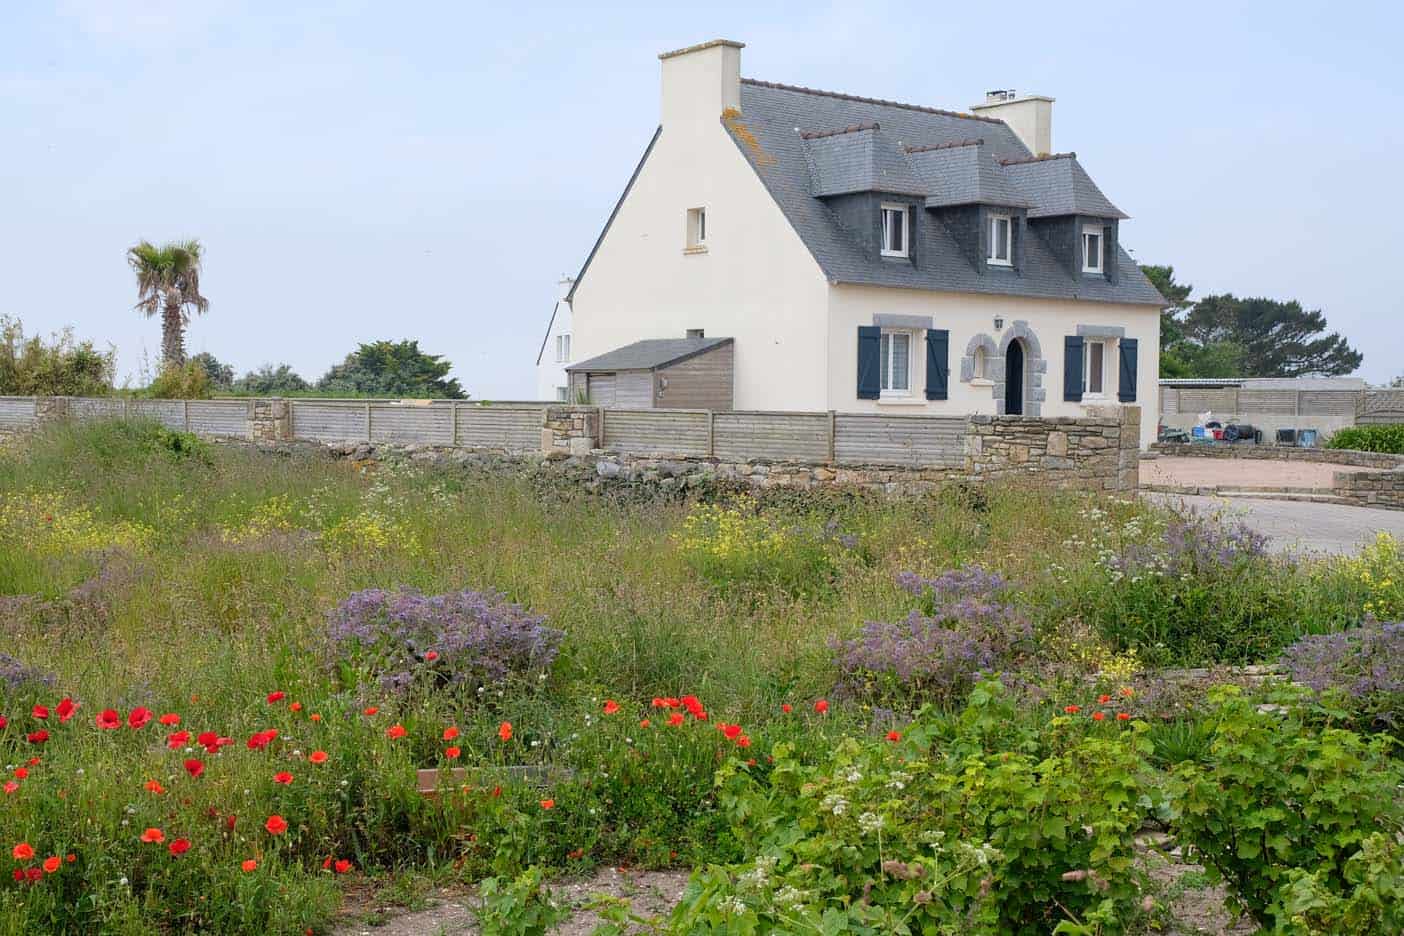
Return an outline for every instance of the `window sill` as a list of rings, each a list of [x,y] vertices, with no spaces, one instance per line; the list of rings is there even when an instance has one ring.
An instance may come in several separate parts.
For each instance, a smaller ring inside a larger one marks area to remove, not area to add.
[[[1081,401],[1084,405],[1104,405],[1112,401],[1112,398],[1104,393],[1090,393],[1084,392]]]
[[[684,248],[683,253],[685,255],[693,255],[706,254],[709,248],[705,245],[696,245],[694,246],[689,246]]]
[[[1006,260],[1000,260],[991,258],[987,258],[987,265],[995,267],[1006,268],[1012,268],[1012,261]]]
[[[925,405],[926,401],[922,398],[911,396],[880,397],[876,402],[881,406],[920,406]]]
[[[991,379],[987,378],[972,378],[969,382],[970,385],[974,387],[993,387],[995,382]]]
[[[883,259],[902,260],[910,260],[910,255],[904,252],[902,253],[885,251],[881,251],[880,255]]]

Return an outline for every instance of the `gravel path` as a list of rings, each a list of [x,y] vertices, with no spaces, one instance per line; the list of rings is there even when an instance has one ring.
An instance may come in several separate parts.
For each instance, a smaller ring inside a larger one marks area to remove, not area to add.
[[[1267,537],[1271,548],[1279,552],[1305,552],[1342,555],[1352,554],[1382,531],[1404,540],[1404,511],[1389,510],[1336,504],[1293,501],[1282,501],[1148,493],[1143,496],[1152,501],[1173,506],[1183,505],[1205,512],[1225,510]]]

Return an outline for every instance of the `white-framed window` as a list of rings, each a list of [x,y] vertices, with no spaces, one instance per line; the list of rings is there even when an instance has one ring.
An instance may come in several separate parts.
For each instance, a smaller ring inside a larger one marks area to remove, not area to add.
[[[1111,359],[1111,345],[1108,341],[1087,339],[1084,343],[1084,352],[1083,385],[1084,397],[1096,397],[1105,395],[1106,378],[1108,365]]]
[[[568,334],[561,334],[556,336],[555,343],[555,359],[557,363],[567,363],[571,361],[571,336]]]
[[[559,402],[569,402],[569,388],[565,386],[558,386],[556,389],[556,400]]]
[[[687,209],[687,233],[686,246],[690,249],[696,249],[705,248],[707,241],[707,224],[706,209],[702,207]]]
[[[1104,229],[1100,226],[1089,225],[1084,226],[1082,236],[1084,263],[1083,272],[1101,273],[1103,269],[1103,257],[1105,245]]]
[[[1011,216],[1002,214],[991,215],[990,226],[990,241],[988,263],[996,265],[1012,266],[1012,221]]]
[[[883,330],[880,338],[881,360],[881,393],[883,397],[904,397],[910,395],[911,390],[913,334],[907,331],[889,331]]]
[[[908,206],[897,204],[882,204],[881,209],[882,240],[881,251],[882,256],[905,258],[909,256],[909,224],[910,214]]]

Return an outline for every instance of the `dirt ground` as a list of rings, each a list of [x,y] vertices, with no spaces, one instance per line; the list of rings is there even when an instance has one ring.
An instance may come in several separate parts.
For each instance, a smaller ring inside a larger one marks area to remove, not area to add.
[[[1181,862],[1174,852],[1167,854],[1159,849],[1166,844],[1163,839],[1144,843],[1142,859],[1155,888],[1156,898],[1169,909],[1165,928],[1152,930],[1162,936],[1248,936],[1259,931],[1250,922],[1234,920],[1225,908],[1223,888],[1207,886],[1201,868]],[[554,881],[550,886],[557,898],[578,909],[570,920],[554,931],[559,936],[589,936],[601,921],[595,913],[583,908],[601,894],[630,901],[634,914],[645,918],[666,916],[681,896],[688,879],[687,871],[626,871],[602,869],[589,878]],[[421,909],[411,910],[385,905],[370,895],[352,896],[342,916],[343,923],[335,930],[337,936],[477,936],[479,932],[472,910],[472,894],[461,891],[440,891],[426,897]]]
[[[1264,460],[1162,456],[1140,462],[1140,479],[1143,484],[1206,488],[1225,486],[1245,488],[1266,487],[1330,488],[1334,486],[1334,472],[1339,471],[1365,471],[1378,470],[1331,464]]]

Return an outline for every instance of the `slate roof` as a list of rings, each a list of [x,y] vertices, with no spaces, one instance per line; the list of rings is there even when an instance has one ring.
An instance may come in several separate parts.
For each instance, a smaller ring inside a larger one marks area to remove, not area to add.
[[[1003,161],[1001,168],[1017,188],[1028,196],[1032,204],[1028,214],[1030,218],[1075,214],[1122,219],[1129,217],[1108,200],[1077,161],[1075,154],[1069,153],[1024,159]]]
[[[917,225],[917,265],[870,256],[816,192],[843,189],[865,175],[906,181],[883,157],[864,149],[892,143],[897,157],[906,159],[920,183],[923,163],[940,150],[920,149],[978,139],[984,144],[972,148],[989,154],[990,165],[998,163],[1018,194],[1033,204],[1030,216],[1071,208],[1104,217],[1126,218],[1101,193],[1071,157],[1031,161],[1032,155],[1004,121],[918,106],[742,79],[740,117],[722,122],[831,282],[936,290],[1157,305],[1165,302],[1124,250],[1120,250],[1118,284],[1099,277],[1074,276],[1038,235],[1027,237],[1024,270],[977,270],[940,223]],[[967,166],[956,174],[962,178],[931,194],[938,199],[955,198],[972,186],[993,196],[998,187],[988,173],[995,170],[977,164],[973,175]],[[1069,196],[1052,192],[1061,175],[1071,183]],[[737,137],[741,129],[754,137],[754,145]],[[832,132],[875,124],[877,129]]]
[[[802,135],[811,178],[811,191],[816,197],[875,191],[916,196],[925,194],[925,187],[915,174],[912,164],[903,157],[895,141],[890,140],[877,123],[867,123],[833,131]]]
[[[981,138],[950,143],[905,148],[906,158],[923,182],[926,207],[944,207],[973,204],[1029,208],[1033,204],[1014,184]]]
[[[639,341],[567,367],[567,372],[590,371],[651,370],[678,362],[732,342],[732,338],[709,338],[653,339]]]

